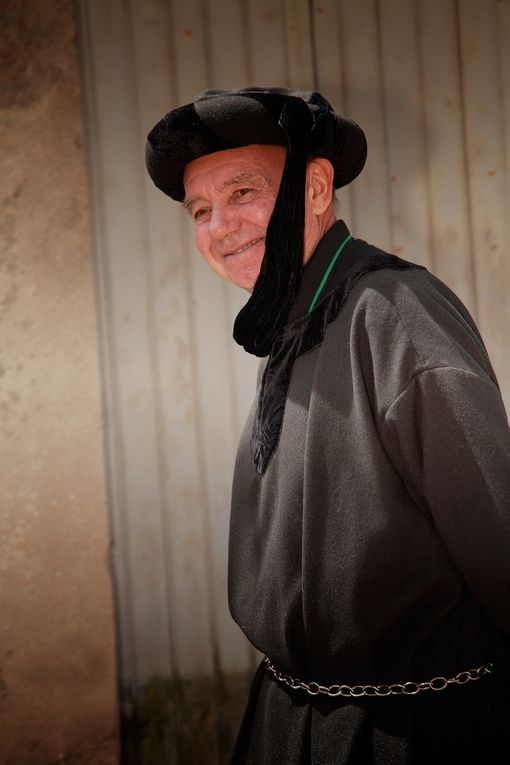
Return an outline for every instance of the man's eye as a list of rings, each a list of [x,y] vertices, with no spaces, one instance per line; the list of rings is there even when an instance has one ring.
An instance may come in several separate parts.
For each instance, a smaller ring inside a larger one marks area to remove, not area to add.
[[[200,208],[195,211],[194,211],[192,216],[194,221],[196,221],[203,217],[207,214],[208,210],[208,208]]]
[[[238,188],[234,194],[235,197],[243,197],[248,195],[254,190],[250,188],[240,188],[239,190]]]

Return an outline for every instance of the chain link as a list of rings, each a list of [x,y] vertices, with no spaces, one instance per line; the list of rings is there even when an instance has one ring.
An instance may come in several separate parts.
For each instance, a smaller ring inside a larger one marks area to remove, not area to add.
[[[364,696],[373,697],[385,697],[393,695],[414,695],[426,690],[442,691],[452,684],[462,685],[479,679],[492,671],[492,663],[486,663],[475,669],[465,670],[450,678],[438,676],[429,681],[417,683],[413,681],[409,681],[402,684],[364,685],[349,686],[344,684],[337,684],[326,686],[313,682],[308,683],[283,673],[276,668],[266,656],[263,660],[268,670],[280,681],[294,689],[301,689],[313,696],[323,694],[332,697],[345,697],[356,698]]]

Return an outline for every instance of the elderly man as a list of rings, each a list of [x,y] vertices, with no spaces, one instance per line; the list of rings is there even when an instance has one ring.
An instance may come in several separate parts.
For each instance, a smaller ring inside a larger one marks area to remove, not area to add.
[[[355,179],[365,163],[366,143],[360,127],[336,114],[321,94],[275,89],[248,88],[235,91],[209,91],[163,118],[148,136],[147,165],[156,186],[184,205],[194,221],[198,250],[217,274],[252,293],[235,322],[234,338],[250,352],[262,357],[257,396],[240,442],[233,485],[229,563],[229,598],[232,615],[252,643],[267,657],[257,670],[232,762],[256,765],[407,763],[498,763],[508,761],[510,593],[510,433],[495,375],[474,322],[455,294],[423,268],[387,254],[350,234],[344,222],[334,219],[333,191]]]

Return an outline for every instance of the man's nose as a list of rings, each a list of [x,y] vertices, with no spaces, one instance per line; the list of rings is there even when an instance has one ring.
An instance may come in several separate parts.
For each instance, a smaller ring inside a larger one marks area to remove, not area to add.
[[[209,224],[209,230],[210,236],[216,239],[221,239],[233,232],[237,229],[239,224],[234,214],[223,207],[218,207],[212,209]]]

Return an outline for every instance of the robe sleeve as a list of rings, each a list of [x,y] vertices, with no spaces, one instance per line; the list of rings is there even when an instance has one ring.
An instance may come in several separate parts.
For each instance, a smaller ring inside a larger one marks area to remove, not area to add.
[[[500,392],[491,378],[464,369],[448,367],[437,367],[418,372],[386,411],[382,425],[382,436],[388,455],[415,500],[431,519],[469,589],[492,621],[506,636],[510,636],[510,432]]]

